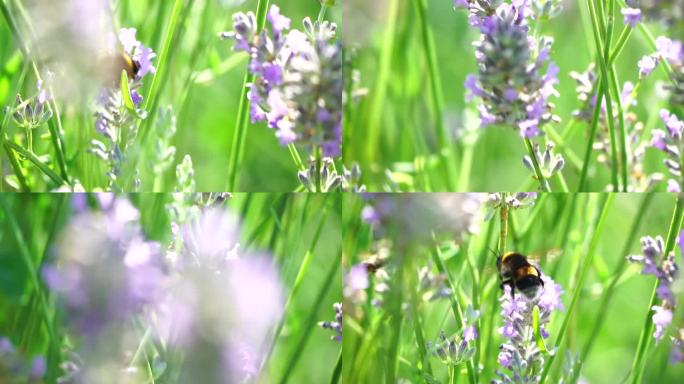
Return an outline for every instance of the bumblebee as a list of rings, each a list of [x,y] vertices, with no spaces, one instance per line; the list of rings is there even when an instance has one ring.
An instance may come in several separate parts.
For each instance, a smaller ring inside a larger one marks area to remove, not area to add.
[[[367,260],[362,261],[362,265],[366,268],[367,273],[372,274],[376,272],[380,269],[384,267],[386,263],[386,259],[378,255],[371,255]]]
[[[543,280],[541,278],[541,271],[535,266],[529,263],[526,256],[513,252],[509,252],[497,257],[497,266],[502,282],[500,286],[503,290],[506,285],[510,286],[513,297],[516,289],[528,298],[531,299],[537,296],[539,292],[544,286]]]
[[[125,70],[129,79],[133,80],[136,77],[140,70],[140,63],[132,58],[126,52],[121,52],[119,53],[112,54],[99,58],[97,66],[98,76],[101,82],[105,84],[112,84],[119,85],[121,77],[121,72]]]

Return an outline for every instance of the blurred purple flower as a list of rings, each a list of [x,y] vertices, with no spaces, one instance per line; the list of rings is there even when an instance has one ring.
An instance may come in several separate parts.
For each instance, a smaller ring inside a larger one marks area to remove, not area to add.
[[[343,328],[342,324],[343,320],[343,310],[342,303],[334,303],[333,308],[335,312],[335,321],[322,321],[317,324],[324,329],[330,329],[336,333],[331,337],[331,340],[342,342],[343,332]]]
[[[665,247],[664,240],[659,236],[653,238],[649,236],[641,237],[642,249],[642,255],[632,255],[627,257],[630,262],[636,262],[643,265],[642,274],[650,274],[657,278],[658,285],[656,289],[656,295],[661,301],[661,305],[651,307],[655,311],[652,318],[656,329],[653,335],[657,342],[660,341],[665,333],[667,327],[672,320],[672,311],[676,306],[676,299],[672,289],[672,285],[679,275],[679,268],[675,261],[675,256],[674,251],[665,256]],[[682,236],[680,232],[678,243],[681,241]]]
[[[637,8],[631,8],[624,8],[620,11],[624,17],[624,24],[629,24],[633,28],[635,28],[637,24],[641,21],[641,10]]]
[[[161,267],[161,250],[158,244],[145,240],[137,220],[140,215],[128,200],[105,194],[98,197],[102,206],[102,212],[82,212],[72,218],[69,225],[60,236],[56,264],[44,266],[42,273],[46,284],[57,294],[64,305],[70,322],[77,333],[91,339],[126,320],[141,310],[144,305],[152,303],[158,299],[164,282],[164,277]]]

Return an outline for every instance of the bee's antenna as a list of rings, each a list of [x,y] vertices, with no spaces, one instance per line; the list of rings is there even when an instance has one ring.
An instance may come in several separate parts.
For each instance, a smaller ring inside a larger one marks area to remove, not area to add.
[[[499,253],[494,250],[488,246],[487,245],[487,249],[496,257],[499,257],[500,256]]]

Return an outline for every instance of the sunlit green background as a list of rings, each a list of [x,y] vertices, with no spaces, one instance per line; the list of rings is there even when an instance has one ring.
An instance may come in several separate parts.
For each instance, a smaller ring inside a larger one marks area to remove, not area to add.
[[[344,8],[345,28],[343,38],[349,48],[354,47],[354,68],[359,69],[361,86],[368,89],[368,94],[345,115],[345,162],[358,161],[365,173],[364,180],[371,191],[383,191],[388,183],[385,169],[395,171],[395,179],[404,190],[437,191],[461,190],[465,191],[532,190],[537,187],[521,161],[526,150],[516,128],[494,127],[480,130],[476,138],[470,170],[461,167],[465,143],[457,137],[464,127],[465,92],[463,84],[467,75],[476,73],[475,51],[471,43],[479,38],[479,32],[467,24],[467,10],[454,10],[452,0],[422,1],[386,0],[372,2],[350,0]],[[595,49],[586,1],[562,1],[565,9],[558,17],[540,25],[540,33],[555,38],[551,56],[560,68],[558,91],[561,97],[550,100],[556,104],[555,113],[562,118],[562,123],[553,125],[559,134],[571,120],[571,112],[579,106],[576,96],[575,81],[568,75],[572,71],[584,72],[590,63]],[[646,125],[645,139],[650,141],[650,128],[663,128],[658,115],[659,109],[666,106],[666,100],[657,92],[658,84],[665,79],[665,73],[659,68],[639,87],[638,104],[633,110]],[[432,99],[424,36],[417,6],[420,2],[427,4],[425,22],[431,32],[436,54],[436,62],[444,103],[443,116],[437,116]],[[642,56],[652,53],[639,31],[634,31],[616,64],[620,84],[626,81],[636,83],[638,76],[637,62]],[[456,178],[450,187],[446,185],[443,167],[437,163],[438,145],[435,124],[438,118],[443,120],[446,129],[453,139],[453,165]],[[580,159],[584,158],[589,128],[588,124],[578,122],[571,130],[567,145]],[[611,182],[607,166],[597,164],[594,155],[586,191],[602,191]],[[650,148],[646,153],[646,172],[666,171],[656,150]],[[568,163],[566,155],[566,166],[563,172],[571,192],[578,189],[579,170]],[[415,169],[425,155],[430,158],[425,177],[416,174]],[[623,27],[621,14],[617,10],[614,42]],[[663,28],[655,24],[647,24],[654,36],[663,33]],[[559,186],[553,179],[551,188],[558,192]],[[394,19],[389,16],[394,6],[397,10]],[[474,108],[480,101],[476,99],[469,107]],[[458,178],[464,178],[465,184],[457,184]],[[479,117],[472,122],[479,126]]]
[[[620,383],[629,374],[646,317],[654,313],[648,309],[655,277],[640,275],[640,267],[631,264],[618,273],[616,268],[626,255],[641,253],[640,237],[645,235],[666,237],[676,199],[675,195],[655,194],[641,217],[636,214],[646,195],[626,194],[616,195],[605,216],[602,232],[597,237],[591,265],[561,347],[546,383],[558,383],[568,348],[573,354],[581,352],[589,338],[606,288],[613,278],[619,277],[612,299],[606,308],[606,315],[579,377],[590,383]],[[593,230],[605,195],[591,194],[570,195],[550,194],[540,199],[538,208],[511,211],[512,223],[509,229],[508,249],[529,255],[540,264],[542,270],[563,286],[565,292],[562,298],[566,310],[553,315],[548,328],[551,337],[546,342],[549,347],[557,346],[558,333],[571,301],[580,268],[584,266]],[[371,383],[384,382],[392,359],[388,357],[396,317],[401,318],[398,359],[398,380],[416,383],[430,381],[420,374],[426,369],[421,363],[416,337],[416,319],[420,317],[425,340],[436,341],[443,322],[448,337],[462,328],[455,322],[448,299],[435,302],[420,302],[417,313],[406,306],[400,313],[387,310],[393,304],[387,303],[380,309],[373,309],[364,320],[345,321],[344,357],[344,376],[360,373],[361,382]],[[458,248],[454,240],[459,234],[442,234],[451,240],[440,243],[447,268],[457,288],[456,297],[463,311],[479,297],[482,323],[479,332],[482,344],[479,363],[483,365],[479,382],[486,383],[493,379],[501,336],[497,331],[501,325],[498,279],[494,257],[488,248],[496,250],[500,224],[496,217],[490,222],[480,222],[479,234],[466,237],[475,272],[480,277],[484,288],[473,287],[473,273],[466,261],[463,248]],[[347,269],[369,256],[371,230],[358,218],[365,201],[350,195],[345,205],[343,248]],[[396,270],[404,269],[404,282],[411,276],[417,276],[417,269],[432,263],[430,252],[434,249],[428,242],[410,238],[402,227],[386,237],[396,246],[390,249],[389,266],[405,248],[404,266],[398,266],[388,282],[394,291],[399,280]],[[642,383],[678,383],[684,373],[684,366],[669,364],[670,338],[664,338],[656,347],[653,342],[645,356],[646,366]],[[430,361],[436,380],[446,383],[446,368],[435,356]],[[680,304],[675,312],[669,336],[683,325],[684,311]],[[409,302],[408,295],[418,287],[415,277],[413,282],[401,286],[404,302]],[[681,277],[673,286],[680,303],[683,299]],[[462,374],[457,382],[466,384],[465,366],[461,364]],[[681,264],[681,250],[676,246],[676,261]],[[636,237],[628,239],[629,233],[636,223]],[[367,315],[370,306],[360,306]],[[360,353],[366,353],[365,358],[355,360]],[[491,332],[493,338],[489,343],[486,335]],[[354,312],[350,306],[344,316]],[[419,200],[424,194],[413,194]]]
[[[269,364],[265,370],[262,382],[318,383],[330,382],[342,344],[329,340],[333,333],[318,326],[317,321],[334,320],[333,303],[340,301],[341,295],[340,266],[341,200],[332,196],[297,194],[235,194],[227,203],[228,208],[240,216],[242,223],[240,247],[244,252],[268,252],[272,254],[283,284],[286,298],[290,293],[298,273],[302,274],[299,288],[292,298],[284,325]],[[38,275],[42,265],[53,261],[53,249],[55,237],[73,214],[70,195],[54,194],[0,194],[0,325],[0,337],[10,337],[14,345],[29,356],[45,354],[49,341],[43,324],[39,301],[31,282],[32,274]],[[171,239],[169,222],[164,205],[170,202],[170,196],[159,194],[134,194],[127,197],[140,209],[143,230],[148,236],[166,246]],[[21,255],[21,249],[16,236],[9,223],[9,214],[17,220],[35,270],[29,271]],[[68,325],[60,322],[62,312],[57,310],[55,327],[62,335]],[[304,269],[304,259],[313,242],[320,224],[320,235]],[[51,292],[47,292],[49,314],[56,310]],[[59,365],[60,361],[53,361],[49,364]],[[284,376],[289,369],[288,381]]]

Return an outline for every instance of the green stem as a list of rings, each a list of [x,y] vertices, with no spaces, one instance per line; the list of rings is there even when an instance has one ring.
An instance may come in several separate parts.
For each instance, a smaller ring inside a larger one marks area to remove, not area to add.
[[[60,186],[67,184],[65,180],[63,179],[53,171],[45,164],[41,161],[32,153],[28,151],[19,145],[11,141],[7,140],[4,143],[7,149],[11,149],[30,161],[42,172],[47,176],[55,183]]]
[[[572,383],[577,383],[584,361],[586,361],[591,350],[603,325],[615,288],[623,273],[627,264],[627,260],[626,256],[633,244],[640,228],[644,216],[649,206],[653,199],[654,193],[649,193],[644,196],[642,200],[627,237],[620,255],[621,257],[612,274],[613,278],[603,293],[599,311],[593,323],[592,329],[590,332],[584,347],[573,369],[573,378]]]
[[[532,143],[529,138],[525,138],[524,141],[529,155],[532,162],[535,174],[540,186],[540,189],[545,192],[550,192],[551,190],[550,186],[543,173],[540,167],[538,159]]]
[[[651,335],[653,326],[651,309],[656,303],[658,299],[656,292],[659,283],[656,279],[654,285],[644,321],[642,331],[640,336],[636,354],[633,361],[631,372],[632,384],[640,383],[645,369],[645,363],[644,358],[649,347],[652,339]],[[682,219],[684,212],[684,194],[678,194],[676,204],[673,213],[663,255],[667,256],[674,248],[677,237],[681,227]]]
[[[603,82],[600,82],[598,88],[596,99],[596,103],[594,108],[590,132],[588,139],[584,160],[578,185],[578,192],[584,191],[584,186],[586,182],[591,155],[593,151],[593,146],[596,135],[601,108],[604,90]]]
[[[291,289],[284,307],[283,313],[274,333],[273,337],[261,366],[266,367],[274,350],[281,333],[283,327],[294,298],[297,294],[312,261],[314,252],[324,226],[325,225],[328,212],[328,206],[326,205],[322,212],[320,220],[309,247],[303,259],[296,277]]]
[[[150,116],[154,115],[154,111],[149,110],[156,104],[157,93],[164,75],[166,74],[171,45],[177,26],[180,13],[183,7],[184,0],[176,0],[173,7],[171,17],[167,26],[156,66],[156,70],[149,90],[145,99],[144,110],[150,112]],[[149,128],[149,123],[143,125],[141,132],[141,142],[144,142]],[[147,120],[152,120],[149,116]]]
[[[285,371],[279,383],[286,384],[297,363],[312,332],[303,332],[303,333],[286,365]],[[320,290],[309,313],[309,316],[304,324],[302,329],[312,329],[315,327],[316,321],[325,297],[332,284],[325,284]],[[336,258],[332,262],[324,280],[328,282],[333,281],[340,265],[341,265],[342,254],[340,251]]]
[[[500,209],[500,234],[498,244],[498,250],[499,255],[503,255],[506,249],[508,230],[509,205],[505,203],[506,195],[505,193],[502,193],[502,201],[504,201]]]
[[[608,66],[613,65],[613,64],[622,51],[631,34],[633,30],[628,24],[623,29],[613,50],[612,50],[608,59]]]
[[[428,67],[428,76],[430,83],[430,94],[434,108],[434,116],[436,132],[437,144],[441,161],[444,169],[444,175],[447,188],[453,190],[452,182],[454,179],[452,176],[453,171],[451,157],[452,152],[451,141],[447,131],[444,125],[444,103],[439,70],[437,64],[435,42],[427,18],[427,0],[419,0],[415,2],[418,13],[424,52]]]
[[[566,331],[584,285],[586,277],[592,264],[593,258],[604,228],[606,222],[606,218],[616,194],[605,194],[601,210],[594,228],[584,262],[578,265],[578,269],[581,266],[578,280],[572,290],[573,294],[571,301],[558,334],[556,345],[561,346],[567,333]],[[544,383],[557,354],[548,357],[548,361],[546,362],[539,381],[540,384]]]
[[[254,76],[247,69],[242,84],[240,99],[235,127],[235,132],[233,138],[228,166],[228,178],[227,191],[233,191],[238,188],[240,167],[242,161],[247,135],[250,103],[247,97],[248,91],[248,84],[254,82]],[[256,13],[257,29],[258,34],[264,28],[266,15],[269,3],[269,0],[258,0]]]

